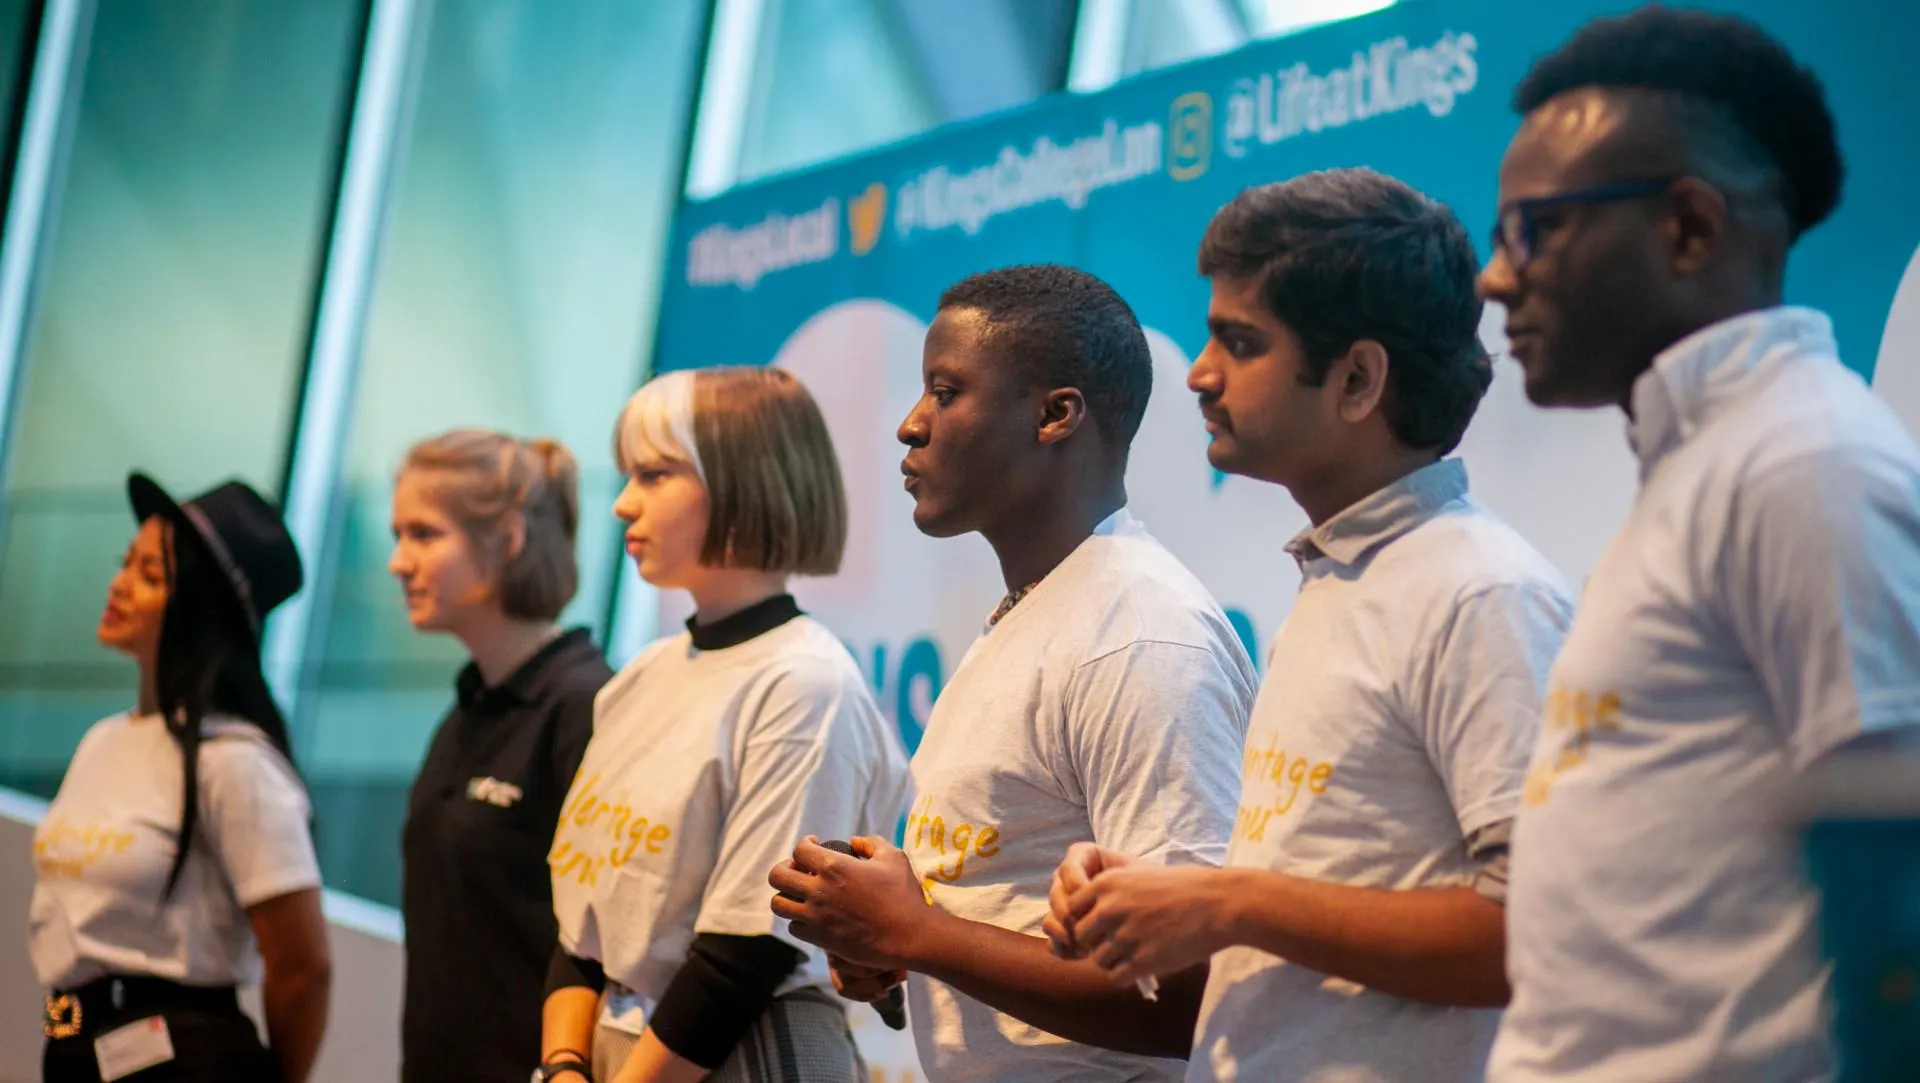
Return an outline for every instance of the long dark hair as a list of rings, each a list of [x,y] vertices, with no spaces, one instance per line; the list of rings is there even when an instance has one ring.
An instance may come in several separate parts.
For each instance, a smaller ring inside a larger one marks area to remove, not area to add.
[[[155,686],[156,703],[168,730],[182,751],[184,785],[178,844],[161,901],[169,900],[184,870],[198,818],[199,760],[203,721],[211,714],[228,715],[256,726],[292,766],[287,727],[262,674],[259,646],[220,568],[191,529],[176,523],[169,532],[168,594],[157,652]]]

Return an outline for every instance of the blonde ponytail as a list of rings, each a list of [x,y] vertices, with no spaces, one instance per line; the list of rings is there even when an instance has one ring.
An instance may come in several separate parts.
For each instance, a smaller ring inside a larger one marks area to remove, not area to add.
[[[469,428],[453,430],[415,445],[409,452],[401,472],[420,471],[438,475],[428,491],[480,552],[496,566],[495,591],[507,616],[528,620],[555,620],[577,591],[578,573],[575,546],[578,523],[578,464],[568,448],[556,441],[544,438],[524,441],[504,433]],[[524,542],[518,554],[507,553],[508,524],[515,515],[524,523]]]
[[[545,493],[551,498],[554,510],[570,543],[576,538],[579,521],[578,491],[579,483],[579,468],[576,458],[562,443],[549,438],[539,438],[524,442],[524,446],[534,455],[544,482]]]

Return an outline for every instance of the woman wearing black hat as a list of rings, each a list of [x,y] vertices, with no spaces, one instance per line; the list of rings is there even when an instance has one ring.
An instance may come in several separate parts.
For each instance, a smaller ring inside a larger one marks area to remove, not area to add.
[[[179,504],[150,479],[135,473],[128,488],[139,529],[112,581],[97,635],[103,644],[135,658],[141,675],[137,708],[96,723],[83,738],[33,843],[37,879],[31,906],[29,948],[39,979],[47,988],[43,1069],[46,1083],[91,1083],[114,1080],[305,1081],[326,1022],[331,967],[305,791],[292,767],[285,723],[268,692],[260,667],[260,621],[302,584],[299,556],[277,513],[255,491],[235,481]],[[269,1042],[265,1048],[236,998],[236,985],[260,978]]]

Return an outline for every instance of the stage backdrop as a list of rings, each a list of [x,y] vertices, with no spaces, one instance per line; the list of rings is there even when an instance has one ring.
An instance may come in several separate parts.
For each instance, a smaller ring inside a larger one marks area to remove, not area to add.
[[[1372,15],[1151,75],[1092,96],[1066,96],[684,207],[674,229],[656,365],[661,370],[721,364],[779,364],[799,375],[820,401],[838,444],[851,500],[852,534],[842,575],[798,585],[802,604],[847,640],[909,750],[916,745],[934,698],[1003,591],[989,548],[978,537],[935,541],[917,534],[901,484],[895,428],[919,395],[921,338],[943,288],[973,271],[1023,262],[1071,263],[1110,281],[1138,312],[1155,354],[1155,392],[1131,459],[1131,509],[1209,585],[1259,660],[1297,588],[1297,571],[1281,546],[1306,520],[1281,490],[1213,472],[1184,371],[1205,342],[1206,283],[1194,274],[1195,248],[1210,214],[1242,188],[1325,167],[1370,165],[1453,205],[1476,239],[1490,230],[1498,160],[1517,123],[1509,96],[1531,61],[1592,17],[1628,6],[1587,0],[1412,0]],[[1821,75],[1837,115],[1848,175],[1840,212],[1800,243],[1791,263],[1790,299],[1831,313],[1846,362],[1877,382],[1913,425],[1920,413],[1920,95],[1907,80],[1920,62],[1920,7],[1909,0],[1750,0],[1724,6],[1764,23]],[[1542,413],[1525,402],[1513,362],[1501,356],[1497,378],[1462,447],[1475,491],[1579,582],[1622,517],[1636,481],[1618,412]],[[890,1039],[865,1012],[855,1014],[881,1080],[918,1079],[909,1045]],[[1489,311],[1482,330],[1489,348],[1504,356],[1499,311]],[[683,599],[664,599],[662,628],[686,616]]]

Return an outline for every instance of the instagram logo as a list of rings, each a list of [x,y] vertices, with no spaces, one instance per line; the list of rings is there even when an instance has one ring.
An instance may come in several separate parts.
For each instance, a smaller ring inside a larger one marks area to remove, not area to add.
[[[1168,173],[1176,181],[1189,181],[1206,173],[1210,165],[1212,116],[1212,99],[1205,92],[1191,92],[1178,97],[1170,106],[1168,136]]]

